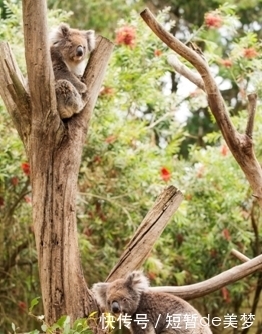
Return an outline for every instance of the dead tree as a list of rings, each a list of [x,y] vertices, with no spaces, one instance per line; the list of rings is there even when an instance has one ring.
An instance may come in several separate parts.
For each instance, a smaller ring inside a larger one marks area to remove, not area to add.
[[[46,322],[52,324],[62,315],[70,315],[72,321],[80,317],[87,316],[93,311],[98,309],[83,277],[77,239],[76,220],[76,200],[77,179],[83,146],[87,132],[91,115],[97,98],[113,46],[111,42],[102,37],[97,37],[97,46],[90,58],[83,77],[88,88],[88,101],[82,112],[65,121],[61,120],[57,111],[53,72],[47,40],[46,0],[23,0],[23,19],[25,39],[25,50],[29,89],[25,86],[25,81],[17,65],[8,43],[0,42],[0,90],[2,98],[24,145],[30,164],[33,201],[33,219],[43,303]],[[174,213],[182,200],[182,194],[174,187],[168,187],[157,200],[153,208],[147,215],[117,264],[107,279],[112,280],[140,267],[165,227],[169,219]],[[252,131],[252,121],[247,128],[247,135],[236,135],[227,116],[222,115],[224,108],[217,88],[208,83],[213,83],[208,72],[207,64],[194,53],[186,49],[186,54],[196,65],[203,77],[203,86],[207,92],[211,108],[217,111],[217,120],[226,137],[231,149],[235,148],[236,144],[225,130],[225,126],[229,124],[238,144],[243,148],[243,141],[250,144],[244,149],[253,160],[242,168],[248,172],[251,168],[257,172],[247,176],[256,196],[261,204],[261,174],[258,170],[256,160],[254,160],[250,135]],[[261,268],[262,260],[261,256],[241,265],[229,273],[224,273],[219,278],[223,283],[210,282],[215,289],[233,282]],[[188,287],[181,287],[182,294],[192,298],[197,295],[190,295]],[[204,295],[207,287],[200,286],[198,295]],[[255,190],[255,181],[259,189]]]

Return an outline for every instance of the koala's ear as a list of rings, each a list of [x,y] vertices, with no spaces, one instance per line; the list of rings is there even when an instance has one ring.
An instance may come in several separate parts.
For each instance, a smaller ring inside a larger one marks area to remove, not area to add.
[[[86,30],[88,31],[84,31],[84,38],[86,38],[88,45],[88,51],[89,53],[93,51],[95,47],[95,34],[94,30]]]
[[[102,308],[106,308],[106,294],[109,283],[104,283],[100,282],[102,283],[97,283],[92,286],[92,289],[91,289],[94,294],[95,297],[98,303]]]
[[[69,25],[65,23],[61,23],[58,27],[58,30],[60,33],[61,34],[65,37],[69,35],[70,27]]]
[[[68,36],[70,31],[70,27],[69,25],[65,23],[61,23],[56,29],[53,29],[49,35],[49,39],[51,43],[51,44],[55,45],[54,44],[58,43],[64,38]]]
[[[126,285],[129,286],[130,286],[138,292],[140,293],[144,291],[148,290],[149,284],[149,282],[145,275],[140,271],[133,271],[127,276],[126,281]]]

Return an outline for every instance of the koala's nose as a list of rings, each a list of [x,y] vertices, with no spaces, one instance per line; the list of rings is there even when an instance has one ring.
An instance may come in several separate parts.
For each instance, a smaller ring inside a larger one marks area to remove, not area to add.
[[[118,302],[114,301],[112,304],[111,308],[113,313],[120,313],[121,309],[120,311],[120,304],[119,306]]]
[[[83,56],[84,52],[84,50],[82,46],[80,45],[79,45],[76,50],[76,55],[79,57]]]

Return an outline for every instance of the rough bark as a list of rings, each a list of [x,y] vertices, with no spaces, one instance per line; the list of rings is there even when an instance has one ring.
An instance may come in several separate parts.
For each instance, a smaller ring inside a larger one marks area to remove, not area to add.
[[[252,138],[253,122],[256,104],[256,94],[251,94],[249,97],[250,106],[246,130],[244,134],[240,134],[235,128],[231,120],[220,92],[207,63],[198,53],[185,45],[167,31],[157,21],[149,9],[145,9],[140,15],[150,28],[164,43],[174,51],[193,65],[200,75],[202,79],[201,81],[190,69],[185,69],[185,66],[181,67],[179,63],[172,57],[171,61],[177,70],[182,69],[181,75],[185,75],[191,81],[197,80],[201,89],[204,83],[204,89],[206,93],[210,109],[214,116],[224,138],[229,148],[237,162],[243,171],[253,191],[253,196],[257,199],[260,206],[262,206],[262,169],[255,155]]]

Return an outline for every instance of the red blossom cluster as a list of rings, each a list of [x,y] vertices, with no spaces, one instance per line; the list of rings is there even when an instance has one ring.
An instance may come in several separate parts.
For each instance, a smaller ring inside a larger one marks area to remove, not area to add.
[[[19,309],[19,313],[25,313],[27,309],[27,304],[25,302],[21,301],[19,301],[18,304]]]
[[[116,44],[119,45],[124,45],[132,47],[134,47],[136,43],[136,30],[134,27],[130,26],[123,26],[116,31]]]
[[[158,49],[155,49],[154,52],[154,56],[159,57],[162,55],[162,51]]]
[[[221,27],[223,23],[223,19],[222,18],[218,13],[213,11],[213,12],[206,13],[204,18],[205,22],[205,25],[210,28],[219,28]]]
[[[21,165],[21,167],[25,175],[30,176],[30,167],[29,163],[25,162],[24,161]]]
[[[221,62],[219,63],[225,67],[229,68],[233,66],[233,64],[232,60],[228,59],[222,59],[218,62]]]
[[[165,167],[162,167],[160,171],[160,173],[162,180],[166,182],[170,180],[171,176],[171,172]]]
[[[111,135],[105,139],[105,142],[109,144],[110,144],[116,141],[117,140],[117,136],[115,135]]]
[[[250,59],[254,58],[258,56],[258,52],[253,48],[244,48],[243,51],[243,57]]]
[[[223,156],[227,156],[229,152],[229,149],[227,145],[226,144],[222,144],[224,145],[221,145],[220,150],[221,155]]]

